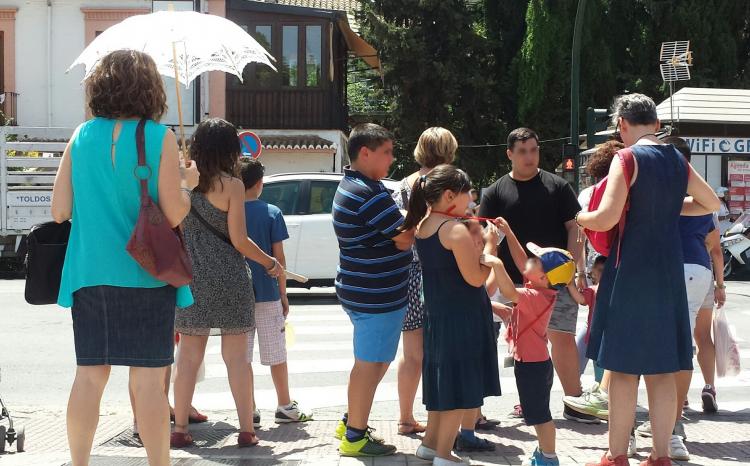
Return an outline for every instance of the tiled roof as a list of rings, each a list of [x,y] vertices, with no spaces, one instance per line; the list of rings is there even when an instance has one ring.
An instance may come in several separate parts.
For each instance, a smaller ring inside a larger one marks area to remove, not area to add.
[[[315,135],[281,135],[265,136],[261,135],[261,142],[264,149],[269,150],[336,150],[336,144],[328,140]]]
[[[288,5],[329,10],[336,10],[349,12],[358,10],[360,8],[359,4],[359,0],[266,0],[267,3],[276,3],[284,5]]]

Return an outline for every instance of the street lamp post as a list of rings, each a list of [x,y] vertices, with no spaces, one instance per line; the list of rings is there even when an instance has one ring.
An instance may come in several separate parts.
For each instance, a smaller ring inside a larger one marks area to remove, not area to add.
[[[580,79],[580,44],[587,0],[579,0],[578,2],[575,21],[572,46],[571,69],[571,108],[570,112],[571,116],[570,125],[570,143],[575,146],[576,150],[575,162],[574,166],[575,170],[574,177],[575,189],[578,190],[579,178],[579,159],[578,155],[579,141],[579,101]]]

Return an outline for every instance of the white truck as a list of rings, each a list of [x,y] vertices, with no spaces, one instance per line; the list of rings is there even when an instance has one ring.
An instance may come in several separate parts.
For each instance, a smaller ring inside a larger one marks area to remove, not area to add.
[[[32,225],[52,220],[50,211],[52,188],[62,152],[73,133],[74,128],[46,128],[11,126],[1,126],[0,131],[0,217],[0,274],[13,276],[23,272],[23,240]]]

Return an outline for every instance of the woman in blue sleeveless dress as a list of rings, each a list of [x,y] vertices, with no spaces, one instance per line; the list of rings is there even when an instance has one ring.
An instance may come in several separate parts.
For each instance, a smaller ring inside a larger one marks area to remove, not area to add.
[[[164,389],[165,370],[173,363],[174,319],[176,306],[184,307],[193,303],[189,287],[176,289],[152,277],[126,252],[126,245],[132,233],[140,211],[140,188],[134,173],[137,163],[135,132],[139,119],[145,119],[146,161],[150,168],[149,192],[172,226],[179,225],[190,210],[189,192],[198,184],[199,173],[191,162],[181,176],[175,134],[157,122],[167,109],[162,79],[148,54],[123,49],[105,56],[86,81],[87,104],[94,118],[82,124],[73,135],[63,155],[53,190],[52,216],[59,223],[72,218],[72,227],[63,269],[58,305],[71,307],[77,366],[68,406],[67,425],[72,465],[87,465],[98,420],[99,404],[112,365],[130,366],[130,386],[135,402],[135,415],[150,465],[169,465],[169,405]]]
[[[719,208],[719,201],[711,188],[690,166],[673,145],[662,145],[655,135],[659,127],[654,101],[640,93],[621,96],[615,104],[615,117],[624,143],[632,150],[635,168],[629,192],[630,202],[625,229],[620,244],[613,245],[599,288],[587,355],[600,366],[612,372],[609,391],[609,407],[610,451],[598,462],[589,465],[627,465],[627,447],[634,420],[639,376],[643,375],[647,386],[653,438],[653,452],[642,465],[669,465],[668,444],[674,424],[676,400],[675,372],[692,369],[692,348],[679,226],[679,215],[703,215]],[[628,192],[621,163],[618,156],[612,163],[605,193],[598,210],[579,214],[576,219],[580,226],[596,231],[607,231],[617,224],[625,206]]]

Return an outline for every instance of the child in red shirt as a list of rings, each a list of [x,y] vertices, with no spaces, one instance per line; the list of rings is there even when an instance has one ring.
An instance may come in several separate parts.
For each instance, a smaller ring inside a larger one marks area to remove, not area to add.
[[[524,419],[527,425],[534,426],[539,444],[526,464],[537,466],[559,466],[559,461],[555,453],[555,428],[549,407],[550,396],[553,380],[553,367],[548,350],[547,328],[556,299],[557,291],[572,281],[575,273],[575,264],[571,254],[567,251],[555,248],[543,248],[528,242],[527,247],[536,257],[529,258],[505,220],[500,219],[497,226],[506,236],[512,257],[518,270],[522,272],[526,281],[525,288],[516,288],[499,258],[486,254],[482,256],[482,263],[492,267],[500,292],[515,304],[511,317],[506,337],[514,359],[514,372]]]

